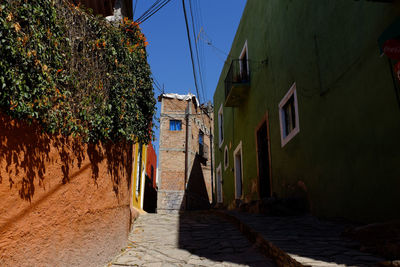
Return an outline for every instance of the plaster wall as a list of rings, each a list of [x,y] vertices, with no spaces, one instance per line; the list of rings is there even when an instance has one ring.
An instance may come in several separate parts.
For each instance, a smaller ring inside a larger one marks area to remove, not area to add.
[[[132,149],[125,144],[96,146],[83,144],[78,141],[63,137],[43,134],[39,126],[34,123],[29,125],[0,113],[0,266],[101,266],[107,263],[126,243],[131,218],[129,190],[132,168]]]
[[[379,36],[400,14],[399,2],[355,1],[340,0],[306,1],[275,0],[265,1],[248,0],[228,58],[238,58],[246,41],[250,63],[251,87],[240,108],[223,107],[225,142],[215,152],[215,166],[223,165],[223,153],[226,145],[229,150],[229,162],[233,164],[233,152],[241,141],[243,147],[244,201],[248,202],[259,199],[255,130],[264,117],[268,114],[270,139],[273,192],[282,197],[288,196],[293,187],[301,181],[309,197],[312,212],[320,216],[341,217],[362,221],[375,221],[399,218],[399,211],[393,205],[400,201],[398,191],[400,187],[399,150],[400,112],[397,102],[387,57],[380,56],[377,40]],[[300,132],[282,148],[281,143],[278,104],[295,82],[297,87]],[[224,202],[227,206],[234,201],[234,174],[232,168],[222,169]],[[224,81],[229,67],[227,63],[222,71],[214,97],[214,115],[217,119],[220,104],[224,102]],[[218,131],[214,135],[214,143],[218,143]],[[213,126],[218,129],[216,119]]]

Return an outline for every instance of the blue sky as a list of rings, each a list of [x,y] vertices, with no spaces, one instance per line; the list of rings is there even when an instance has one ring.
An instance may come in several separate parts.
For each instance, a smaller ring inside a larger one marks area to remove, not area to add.
[[[154,77],[165,89],[165,93],[173,93],[186,94],[190,92],[197,95],[195,87],[185,24],[181,0],[173,0],[147,20],[140,25],[149,43],[147,50],[149,63]],[[197,28],[196,36],[200,36],[197,40],[203,80],[203,90],[199,88],[201,102],[212,101],[213,96],[226,55],[229,51],[247,0],[191,0]],[[134,16],[134,20],[142,15],[156,0],[138,0]],[[156,140],[153,144],[158,156],[158,129],[156,129]],[[160,114],[160,106],[157,102],[157,118]],[[160,91],[155,87],[155,96],[160,95]],[[189,0],[185,1],[188,13],[189,11]],[[134,6],[136,0],[132,0]]]

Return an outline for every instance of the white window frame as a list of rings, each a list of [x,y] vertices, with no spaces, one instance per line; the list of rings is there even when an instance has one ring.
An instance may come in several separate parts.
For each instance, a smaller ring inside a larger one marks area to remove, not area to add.
[[[219,148],[221,148],[224,141],[225,136],[224,131],[224,127],[223,106],[221,102],[221,104],[218,113],[218,132],[219,144]],[[221,135],[221,129],[222,131],[222,138]],[[222,117],[222,122],[221,120]]]
[[[234,175],[235,195],[235,199],[241,199],[243,196],[243,168],[244,170],[243,161],[243,156],[242,141],[240,141],[240,142],[236,148],[233,153],[234,169]],[[241,163],[241,193],[240,198],[237,198],[238,194],[237,196],[236,178],[237,180],[236,173],[236,168],[237,170],[236,161],[236,154],[240,153],[239,152],[240,149]]]
[[[242,60],[243,59],[245,54],[247,55],[247,63],[246,61],[247,68],[247,72],[248,78],[250,74],[249,63],[249,54],[248,49],[247,40],[246,40],[239,57],[239,60]],[[240,68],[240,73],[242,73],[242,66],[243,65],[239,64]]]
[[[224,154],[224,170],[226,170],[229,166],[229,152],[228,147],[229,146],[225,145]]]
[[[216,179],[217,199],[217,203],[223,203],[223,196],[222,177],[222,170],[221,163],[220,163],[217,168],[216,171]],[[221,199],[219,199],[219,194],[218,190],[219,186],[221,190]],[[219,174],[220,180],[219,182],[218,178],[218,174]]]
[[[292,138],[298,134],[300,130],[299,123],[299,118],[298,105],[296,87],[296,83],[293,83],[293,84],[289,90],[280,102],[279,105],[279,117],[280,123],[281,143],[281,147],[284,147]],[[293,129],[286,137],[285,135],[285,113],[283,109],[283,108],[288,101],[292,96],[294,97],[295,119],[296,126]]]

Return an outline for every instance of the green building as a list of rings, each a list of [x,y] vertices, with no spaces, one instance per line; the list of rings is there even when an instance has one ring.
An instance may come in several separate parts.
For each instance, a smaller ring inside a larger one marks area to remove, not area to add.
[[[282,198],[304,196],[313,215],[327,217],[342,217],[354,220],[368,222],[400,218],[400,116],[399,81],[395,71],[396,61],[383,52],[383,43],[388,39],[399,40],[400,34],[398,24],[400,13],[400,1],[302,0],[248,0],[228,57],[223,69],[214,96],[214,130],[216,193],[217,201],[227,207],[233,207],[239,203],[249,203],[275,196]]]

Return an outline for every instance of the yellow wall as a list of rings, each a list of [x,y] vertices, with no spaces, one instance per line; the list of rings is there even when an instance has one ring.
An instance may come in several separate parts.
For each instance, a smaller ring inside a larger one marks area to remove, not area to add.
[[[132,199],[132,206],[141,210],[143,209],[143,200],[142,200],[144,192],[144,188],[145,172],[146,168],[147,152],[147,145],[142,145],[141,169],[141,173],[139,177],[138,176],[138,171],[139,151],[140,145],[138,144],[134,144],[134,149],[133,154],[134,152],[134,157],[132,177],[132,186],[131,184],[132,189],[131,193]],[[139,192],[138,190],[137,192],[138,181],[138,177],[139,178],[140,188]]]

